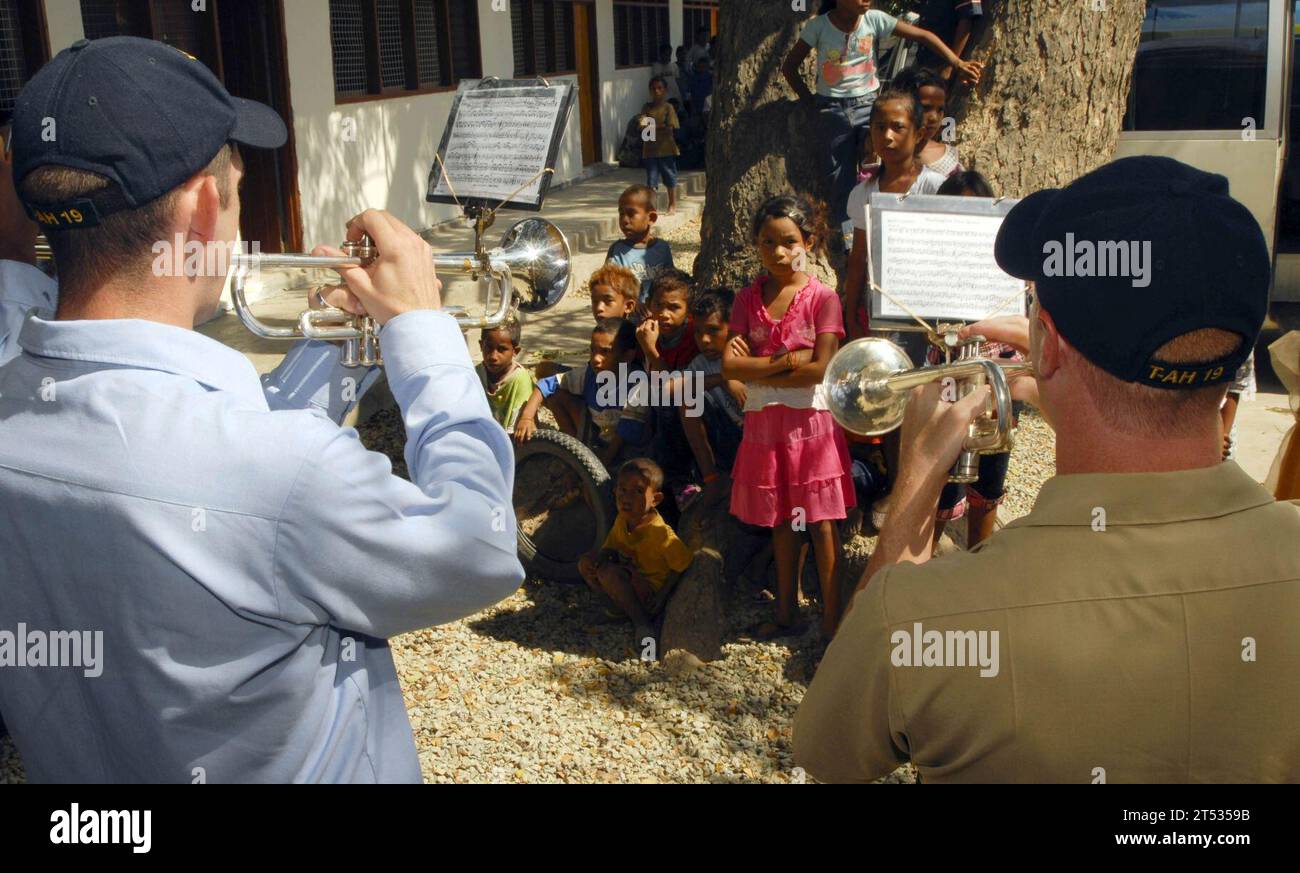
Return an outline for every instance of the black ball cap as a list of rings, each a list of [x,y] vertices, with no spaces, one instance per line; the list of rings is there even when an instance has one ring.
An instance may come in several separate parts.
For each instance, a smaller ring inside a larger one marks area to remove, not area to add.
[[[146,204],[171,191],[206,166],[228,141],[255,148],[275,149],[287,142],[287,127],[274,110],[263,104],[232,96],[204,63],[164,43],[133,37],[114,37],[91,41],[81,39],[49,61],[28,83],[18,96],[13,119],[14,172],[17,183],[40,166],[61,166],[100,174],[112,181],[108,187],[90,197],[64,203],[25,203],[29,214],[46,228],[63,229],[95,226],[105,215]]]
[[[1231,380],[1250,354],[1266,317],[1272,265],[1261,228],[1247,209],[1229,195],[1228,179],[1166,157],[1142,156],[1113,161],[1079,178],[1065,188],[1038,191],[1025,198],[1008,213],[995,240],[995,259],[1009,275],[1036,282],[1036,294],[1063,336],[1090,361],[1120,379],[1171,389],[1191,389]],[[1202,328],[1217,328],[1237,333],[1245,340],[1234,353],[1214,361],[1179,365],[1159,360],[1154,353],[1172,338]]]

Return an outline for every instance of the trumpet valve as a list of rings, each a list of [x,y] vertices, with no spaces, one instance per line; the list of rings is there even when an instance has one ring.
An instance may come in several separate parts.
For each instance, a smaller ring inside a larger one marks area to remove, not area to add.
[[[359,258],[363,263],[368,264],[378,257],[378,252],[368,234],[363,234],[360,240],[354,241],[345,241],[340,247],[347,257]]]

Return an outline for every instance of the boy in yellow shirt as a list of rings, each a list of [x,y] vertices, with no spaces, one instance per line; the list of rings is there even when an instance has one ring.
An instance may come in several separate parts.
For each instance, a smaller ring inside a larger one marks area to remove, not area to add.
[[[582,556],[578,565],[583,578],[595,593],[604,595],[633,621],[638,648],[654,637],[653,618],[665,604],[671,585],[691,564],[694,554],[663,519],[656,508],[663,499],[663,472],[657,464],[647,458],[633,458],[619,468],[615,485],[616,519],[601,549]]]

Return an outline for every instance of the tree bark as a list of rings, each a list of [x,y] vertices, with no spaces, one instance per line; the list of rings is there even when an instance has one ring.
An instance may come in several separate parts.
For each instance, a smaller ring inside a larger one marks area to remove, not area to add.
[[[974,33],[966,57],[986,63],[982,82],[973,90],[955,86],[948,107],[963,164],[983,173],[1001,196],[1022,197],[1040,188],[1061,186],[1110,159],[1119,137],[1146,0],[986,0],[984,20]],[[707,197],[702,224],[702,246],[695,273],[702,285],[728,284],[738,287],[752,280],[760,268],[750,240],[749,221],[765,198],[792,190],[827,199],[814,114],[796,103],[779,70],[805,22],[814,15],[820,3],[783,0],[722,0],[719,25],[719,54],[709,141]],[[803,67],[807,81],[815,80],[812,60]]]
[[[807,20],[816,12],[817,0],[804,3],[787,0],[721,0],[719,15],[719,52],[707,149],[708,174],[705,207],[702,218],[702,248],[694,271],[702,287],[725,284],[738,288],[752,281],[761,269],[751,240],[750,223],[759,206],[771,196],[796,190],[826,200],[813,111],[799,104],[781,74],[781,66]],[[814,82],[812,59],[803,68],[807,81]]]
[[[985,20],[973,35],[966,57],[986,64],[980,84],[974,90],[957,85],[948,106],[962,163],[986,176],[999,196],[1022,197],[1039,189],[1061,186],[1111,159],[1119,138],[1145,9],[1145,0],[996,0],[986,4]]]

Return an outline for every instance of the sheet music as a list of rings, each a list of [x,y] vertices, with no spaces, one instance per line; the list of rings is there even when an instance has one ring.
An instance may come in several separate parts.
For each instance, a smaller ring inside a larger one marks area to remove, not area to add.
[[[565,95],[563,86],[540,87],[463,90],[443,159],[451,182],[449,189],[446,175],[440,174],[432,195],[451,196],[453,192],[461,199],[476,198],[499,201],[513,194],[516,201],[535,201],[539,196],[543,179],[534,179],[545,167],[556,123]]]
[[[1001,271],[994,258],[994,242],[1003,218],[999,215],[975,215],[951,213],[886,210],[879,213],[882,237],[880,286],[923,318],[951,321],[974,321],[985,317],[1025,283]],[[881,303],[881,317],[911,320],[905,311],[884,297]],[[1024,314],[1023,302],[1013,303],[1000,310],[999,315]]]

